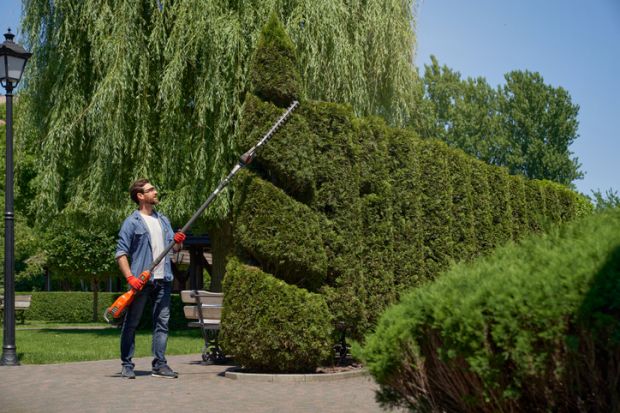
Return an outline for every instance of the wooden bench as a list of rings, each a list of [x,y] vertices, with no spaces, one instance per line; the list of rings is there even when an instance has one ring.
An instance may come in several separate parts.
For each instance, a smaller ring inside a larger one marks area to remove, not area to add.
[[[32,295],[15,295],[15,316],[16,320],[20,320],[23,325],[25,322],[25,311],[30,307]],[[0,303],[1,317],[4,318],[4,300],[1,298]]]
[[[186,319],[191,320],[187,326],[200,328],[204,339],[205,345],[202,352],[202,358],[205,363],[221,363],[226,362],[226,357],[219,345],[218,338],[220,328],[223,303],[223,294],[201,290],[185,290],[180,292],[182,301],[185,305],[183,309]]]

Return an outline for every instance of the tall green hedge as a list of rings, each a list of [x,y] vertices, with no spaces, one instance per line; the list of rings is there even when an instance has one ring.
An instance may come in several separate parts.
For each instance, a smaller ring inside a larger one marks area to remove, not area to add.
[[[476,239],[474,207],[474,197],[472,181],[471,163],[468,156],[460,151],[452,150],[448,152],[449,172],[451,178],[450,183],[452,190],[452,210],[450,211],[453,218],[451,226],[453,249],[453,256],[460,260],[467,260],[474,256],[477,249]]]
[[[496,412],[500,411],[607,412],[620,410],[620,304],[620,209],[591,216],[526,239],[519,244],[510,244],[499,249],[490,256],[476,262],[459,264],[434,282],[413,290],[382,316],[375,333],[368,337],[362,354],[371,372],[382,387],[381,398],[387,404],[404,404],[417,411]]]
[[[221,334],[223,346],[227,353],[234,354],[236,362],[251,371],[288,372],[314,372],[317,367],[328,360],[332,344],[330,338],[332,327],[331,315],[322,296],[288,284],[254,267],[241,264],[238,260],[232,259],[228,265],[223,287],[225,292]]]

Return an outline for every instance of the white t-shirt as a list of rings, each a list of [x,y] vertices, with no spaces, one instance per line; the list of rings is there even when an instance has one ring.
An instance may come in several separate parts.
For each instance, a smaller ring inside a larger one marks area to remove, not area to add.
[[[164,250],[164,242],[161,223],[158,219],[150,215],[145,215],[140,213],[146,224],[150,234],[152,253],[153,260],[159,256]],[[154,279],[164,279],[164,270],[165,258],[154,268],[152,275]]]

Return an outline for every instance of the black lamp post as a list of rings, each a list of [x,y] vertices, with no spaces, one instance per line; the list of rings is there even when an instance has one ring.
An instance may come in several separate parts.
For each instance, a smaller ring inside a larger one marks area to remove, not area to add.
[[[14,223],[13,200],[14,187],[13,178],[14,174],[13,167],[13,153],[12,106],[13,90],[20,81],[27,61],[31,55],[21,46],[13,42],[14,36],[10,30],[4,35],[6,40],[0,46],[0,82],[6,91],[6,161],[5,212],[4,216],[5,224],[5,245],[4,268],[5,283],[4,288],[4,328],[2,356],[0,360],[0,365],[7,366],[19,365],[16,351],[15,340],[14,263]]]

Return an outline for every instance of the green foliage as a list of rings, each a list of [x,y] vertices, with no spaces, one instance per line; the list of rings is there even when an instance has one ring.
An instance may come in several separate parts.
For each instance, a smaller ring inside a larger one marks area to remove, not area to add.
[[[529,231],[529,226],[527,206],[527,202],[525,182],[526,180],[520,175],[510,176],[509,183],[510,187],[509,190],[510,202],[512,215],[513,239],[518,240]],[[571,208],[573,205],[567,197],[568,203],[563,206],[562,210]],[[562,191],[562,194],[573,194],[569,191]]]
[[[359,339],[374,326],[379,315],[406,287],[419,285],[433,279],[453,261],[469,260],[511,240],[519,240],[532,229],[539,230],[563,217],[571,219],[578,200],[569,189],[549,182],[535,182],[526,187],[527,180],[509,175],[505,169],[487,165],[435,140],[421,140],[409,131],[390,128],[378,118],[356,118],[347,106],[306,100],[251,165],[254,175],[244,173],[234,184],[234,202],[235,240],[239,256],[252,261],[278,278],[322,293],[334,318],[347,323],[351,337]],[[248,94],[242,123],[245,136],[238,146],[249,147],[282,112],[275,105]],[[544,209],[545,202],[552,195],[556,201],[553,209]],[[529,206],[527,188],[534,190],[535,203]],[[530,227],[530,214],[540,220]]]
[[[559,188],[551,182],[547,181],[542,181],[542,185],[545,208],[545,215],[553,222],[560,222],[561,218],[560,205],[558,197],[559,192]]]
[[[273,102],[280,106],[288,106],[294,99],[299,99],[301,91],[301,82],[299,74],[295,66],[296,62],[294,46],[285,31],[284,27],[276,15],[272,13],[267,23],[261,32],[250,72],[250,81],[253,87],[253,93],[263,100]]]
[[[417,150],[416,141],[407,133],[401,130],[395,130],[391,135],[387,152],[387,161],[392,179],[393,238],[391,242],[394,256],[392,265],[394,273],[394,281],[399,291],[420,284],[424,279],[424,258],[422,228],[423,215],[420,205],[421,201],[420,190],[421,184],[422,166],[416,154]]]
[[[224,306],[221,332],[223,349],[235,355],[235,360],[245,368],[254,371],[285,372],[312,372],[323,362],[327,360],[331,352],[331,342],[329,336],[332,329],[330,314],[322,296],[310,293],[305,290],[287,284],[253,267],[244,265],[233,259],[229,263],[224,281]]]
[[[147,175],[159,188],[162,200],[161,209],[174,223],[187,220],[230,169],[235,160],[242,106],[252,82],[286,85],[286,93],[321,100],[349,102],[358,114],[381,114],[395,124],[402,124],[413,106],[411,91],[416,72],[410,70],[414,51],[413,12],[412,3],[395,0],[347,1],[317,0],[226,2],[207,0],[163,2],[162,9],[152,0],[91,2],[72,0],[52,3],[42,0],[31,0],[24,4],[23,28],[28,50],[33,51],[21,96],[25,112],[18,126],[22,150],[35,158],[35,191],[31,207],[39,222],[49,222],[62,210],[89,210],[112,231],[133,207],[125,192],[133,180]],[[230,212],[230,192],[224,191],[197,225],[215,225]],[[291,44],[295,44],[296,68],[301,77],[290,71],[274,77],[273,73],[289,68],[291,56],[269,56],[274,39],[280,39],[278,52],[292,53]],[[268,65],[271,75],[249,69],[254,57],[257,63]],[[269,20],[261,41],[258,34]],[[260,53],[255,53],[259,44],[267,47]],[[293,42],[281,37],[286,32]]]
[[[93,304],[93,294],[89,292],[39,292],[19,293],[32,295],[31,306],[26,312],[26,319],[31,320],[44,321],[62,323],[83,323],[92,322]],[[186,328],[188,323],[184,316],[183,309],[183,304],[178,294],[171,294],[171,315],[169,326],[172,329]],[[110,306],[122,293],[99,292],[98,297],[96,322],[106,322],[103,318],[104,310]],[[152,304],[147,301],[139,328],[144,329],[152,328],[151,322]]]
[[[453,246],[454,246],[452,255],[457,260],[470,260],[477,250],[476,235],[474,227],[474,196],[471,179],[472,179],[472,164],[468,156],[461,151],[451,149],[448,153],[449,172],[451,179],[450,185],[452,189],[452,216],[453,220],[451,225]]]
[[[577,116],[579,107],[573,103],[569,94],[565,89],[545,84],[541,74],[525,71],[514,71],[505,75],[506,83],[495,90],[482,77],[462,79],[460,73],[440,64],[433,55],[430,66],[426,64],[418,104],[422,109],[417,115],[420,119],[410,119],[410,125],[423,137],[440,139],[489,164],[507,167],[511,174],[521,174],[531,179],[546,179],[567,185],[583,177],[578,160],[568,149],[578,136],[577,129],[578,125]]]
[[[485,167],[483,162],[471,159],[472,166],[471,171],[472,175],[471,179],[472,191],[474,195],[474,224],[476,239],[477,250],[475,255],[485,252],[493,247],[494,231],[493,224],[493,200],[494,194],[491,193],[488,177],[489,169]]]
[[[323,283],[327,266],[327,259],[323,244],[318,218],[308,207],[289,198],[278,188],[250,173],[243,171],[238,175],[235,194],[235,209],[234,236],[241,253],[258,262],[262,268],[287,282],[316,291]],[[269,215],[261,212],[265,209],[270,211]]]
[[[500,246],[512,238],[513,226],[513,220],[510,199],[510,186],[509,182],[510,178],[505,168],[490,167],[487,165],[488,171],[487,177],[489,181],[489,188],[491,195],[492,231],[492,237],[491,246]]]
[[[30,307],[27,311],[26,316],[29,320],[49,321],[70,323],[91,322],[93,311],[93,295],[89,292],[31,292],[32,298]],[[118,293],[99,293],[98,309],[99,319],[96,321],[105,322],[102,316],[105,309],[112,304],[119,295]]]
[[[527,180],[525,183],[525,188],[528,212],[527,213],[529,226],[531,230],[536,231],[542,230],[544,223],[544,215],[546,210],[545,203],[541,181],[535,180]]]
[[[574,201],[575,199],[574,216],[577,218],[587,216],[591,214],[595,211],[595,208],[591,201],[587,196],[580,194],[575,194]]]
[[[447,146],[441,142],[433,141],[423,141],[418,146],[421,168],[424,173],[420,183],[422,216],[422,227],[425,279],[429,280],[434,278],[439,272],[446,268],[453,254],[453,248],[454,244],[451,229],[453,224],[452,207],[452,195],[453,189],[451,185],[448,164],[448,156],[449,150]]]
[[[510,244],[497,250],[493,255],[471,264],[459,264],[430,284],[409,292],[398,305],[393,306],[382,316],[375,333],[369,336],[361,353],[370,371],[382,387],[383,400],[390,404],[404,403],[421,411],[528,411],[543,405],[554,411],[576,411],[577,406],[585,411],[614,411],[618,409],[617,383],[613,378],[620,367],[616,356],[620,350],[619,274],[620,254],[620,214],[617,209],[550,230],[549,234],[528,238],[518,245]]]
[[[520,172],[530,178],[547,179],[567,185],[575,180],[583,177],[577,158],[572,158],[569,148],[578,136],[578,125],[577,116],[579,107],[573,104],[569,93],[561,87],[556,88],[546,84],[540,74],[527,71],[514,71],[505,75],[506,83],[499,92],[500,109],[504,115],[504,127],[512,148],[522,148],[516,155],[522,158],[517,160],[517,164],[510,167],[511,172]]]
[[[315,189],[314,165],[316,156],[313,148],[303,142],[300,138],[313,139],[314,137],[304,117],[297,114],[304,110],[303,106],[296,110],[288,120],[285,127],[278,130],[276,137],[270,140],[261,150],[258,162],[262,165],[259,172],[268,174],[268,179],[295,199],[308,202],[313,198]],[[269,130],[275,119],[281,116],[282,110],[271,103],[263,102],[254,95],[247,93],[243,119],[241,123],[241,132],[237,144],[239,153],[243,153],[254,145]]]
[[[595,206],[595,210],[598,212],[606,210],[612,208],[616,208],[620,207],[620,197],[618,194],[618,192],[610,188],[603,193],[599,190],[593,190],[592,195]]]
[[[47,231],[44,249],[47,257],[47,264],[52,272],[67,277],[99,279],[103,277],[116,274],[117,268],[115,261],[113,260],[115,248],[115,235],[96,225],[75,225],[78,223],[68,217],[64,217],[54,223]]]

